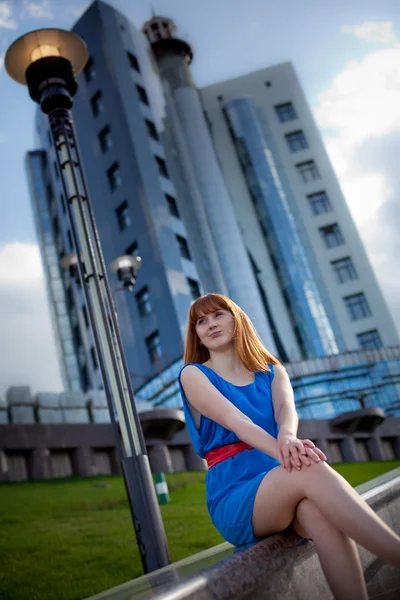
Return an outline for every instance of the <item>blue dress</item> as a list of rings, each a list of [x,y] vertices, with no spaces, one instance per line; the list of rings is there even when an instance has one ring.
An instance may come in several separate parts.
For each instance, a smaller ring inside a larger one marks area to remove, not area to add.
[[[258,488],[265,475],[272,469],[280,464],[278,460],[256,449],[244,451],[217,464],[207,472],[206,487],[207,507],[214,526],[227,541],[236,546],[242,546],[254,543],[258,540],[254,535],[252,525],[253,506]],[[223,395],[256,424],[276,438],[278,434],[278,426],[275,420],[272,402],[271,386],[274,375],[274,368],[271,363],[269,373],[256,372],[254,382],[244,386],[237,386],[226,381],[207,366],[196,363],[194,365],[205,374],[210,381]],[[188,430],[196,453],[203,458],[207,452],[213,449],[240,441],[235,434],[201,414],[199,430],[197,427],[181,384],[179,375],[179,383]]]

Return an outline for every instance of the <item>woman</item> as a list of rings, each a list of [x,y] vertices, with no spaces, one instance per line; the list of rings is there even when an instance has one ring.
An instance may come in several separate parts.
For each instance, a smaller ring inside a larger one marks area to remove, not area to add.
[[[390,564],[400,567],[400,539],[372,510],[343,478],[327,465],[325,454],[310,441],[297,439],[298,417],[295,408],[292,388],[285,369],[265,348],[258,337],[249,318],[231,299],[218,294],[208,294],[197,299],[190,308],[185,353],[185,365],[180,374],[180,385],[188,429],[196,452],[207,460],[209,469],[206,477],[207,505],[213,523],[226,540],[237,546],[247,544],[290,527],[300,536],[313,539],[324,573],[336,599],[367,599],[367,594],[362,569],[354,540]]]

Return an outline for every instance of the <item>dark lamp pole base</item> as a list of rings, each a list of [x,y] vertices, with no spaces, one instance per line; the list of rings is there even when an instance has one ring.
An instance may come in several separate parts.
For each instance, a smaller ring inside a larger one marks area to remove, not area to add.
[[[159,510],[154,510],[158,505],[158,501],[147,455],[142,455],[125,458],[121,460],[125,484],[127,488],[127,494],[131,504],[131,512],[133,517],[137,540],[142,561],[144,572],[149,573],[170,564],[171,560],[164,529]],[[150,492],[153,497],[149,500]],[[160,544],[161,539],[164,543]]]

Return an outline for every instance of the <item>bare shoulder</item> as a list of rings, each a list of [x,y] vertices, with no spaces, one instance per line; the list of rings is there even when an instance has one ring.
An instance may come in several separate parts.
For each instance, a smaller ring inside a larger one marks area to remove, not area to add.
[[[274,377],[272,381],[272,387],[274,388],[291,386],[289,376],[285,368],[281,365],[274,365]]]
[[[287,378],[288,376],[286,369],[281,365],[279,364],[275,364],[274,366],[273,364],[275,377],[277,376],[279,378]]]
[[[181,372],[180,377],[182,383],[184,383],[193,380],[193,378],[198,378],[196,377],[200,376],[200,378],[205,377],[204,375],[199,368],[195,365],[186,365]]]

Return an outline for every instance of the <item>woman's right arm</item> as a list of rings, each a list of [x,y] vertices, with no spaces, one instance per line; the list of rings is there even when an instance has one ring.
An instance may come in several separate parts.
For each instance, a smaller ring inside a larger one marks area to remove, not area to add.
[[[180,378],[186,397],[191,405],[201,414],[236,434],[240,440],[265,453],[279,460],[279,452],[277,440],[260,427],[255,424],[243,413],[232,404],[224,395],[220,393],[204,374],[197,367],[189,365],[183,369]]]

